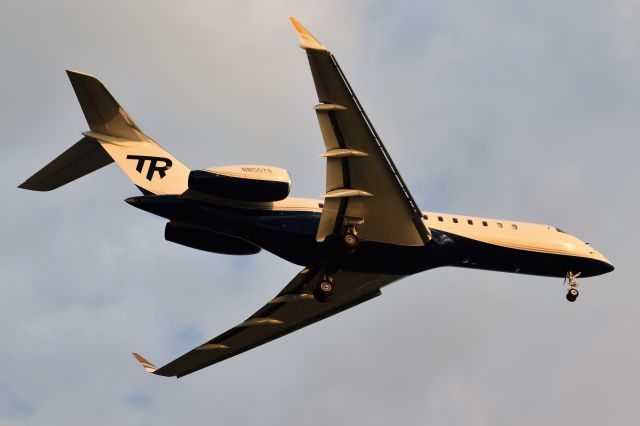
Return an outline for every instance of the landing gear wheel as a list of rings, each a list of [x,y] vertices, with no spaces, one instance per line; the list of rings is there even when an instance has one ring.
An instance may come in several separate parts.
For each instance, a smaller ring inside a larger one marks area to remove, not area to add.
[[[566,296],[566,299],[570,302],[574,302],[577,298],[579,295],[579,293],[577,289],[575,288],[570,288]]]
[[[344,244],[350,249],[354,249],[358,246],[359,242],[358,236],[353,233],[346,233],[343,238]]]
[[[333,293],[334,289],[333,283],[329,279],[325,279],[319,283],[316,288],[314,292],[314,296],[317,300],[321,302],[325,302],[329,300]]]
[[[576,279],[581,275],[581,272],[575,273],[570,271],[566,275],[565,282],[567,282],[569,289],[566,298],[569,302],[575,302],[579,294],[577,288],[579,285]]]

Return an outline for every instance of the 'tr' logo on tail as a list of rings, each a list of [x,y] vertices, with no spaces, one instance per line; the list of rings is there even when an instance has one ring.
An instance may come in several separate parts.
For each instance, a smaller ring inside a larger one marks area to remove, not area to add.
[[[127,155],[127,159],[137,160],[136,171],[142,174],[145,162],[149,160],[149,167],[146,176],[147,180],[151,181],[155,172],[157,171],[161,179],[166,176],[166,171],[172,166],[172,162],[169,158],[149,156],[139,155]],[[164,165],[158,167],[158,161],[162,161]]]

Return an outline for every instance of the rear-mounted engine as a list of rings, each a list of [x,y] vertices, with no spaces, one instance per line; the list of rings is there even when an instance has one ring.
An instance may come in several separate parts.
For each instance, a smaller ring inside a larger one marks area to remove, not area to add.
[[[188,184],[189,189],[215,196],[234,200],[264,202],[284,200],[290,193],[290,178],[287,171],[278,167],[266,166],[239,165],[241,166],[230,166],[191,171],[189,175]]]
[[[235,237],[214,232],[206,229],[177,222],[167,222],[165,229],[165,240],[196,249],[216,253],[235,255],[250,255],[260,252],[260,248],[242,239]]]

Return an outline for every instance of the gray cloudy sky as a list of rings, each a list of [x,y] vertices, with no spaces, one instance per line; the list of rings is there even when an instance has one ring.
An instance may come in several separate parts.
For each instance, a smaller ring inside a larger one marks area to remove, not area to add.
[[[45,1],[3,0],[0,5],[1,103],[0,183],[3,195],[0,266],[0,425],[101,424],[173,425],[186,422],[206,424],[535,425],[629,425],[638,423],[639,333],[637,262],[640,107],[640,4],[637,0],[337,1]],[[78,69],[98,75],[144,131],[192,168],[244,163],[273,164],[291,171],[294,196],[318,197],[324,189],[323,145],[312,108],[317,100],[306,58],[286,18],[295,15],[336,55],[422,209],[525,220],[556,225],[593,244],[617,266],[614,274],[583,280],[579,302],[567,304],[561,280],[447,268],[426,272],[385,288],[383,297],[179,381],[146,375],[129,353],[137,350],[159,365],[243,320],[277,292],[300,269],[266,253],[241,259],[195,251],[163,241],[164,221],[121,202],[138,192],[114,165],[47,194],[15,189],[18,184],[80,138],[87,125],[63,70]]]

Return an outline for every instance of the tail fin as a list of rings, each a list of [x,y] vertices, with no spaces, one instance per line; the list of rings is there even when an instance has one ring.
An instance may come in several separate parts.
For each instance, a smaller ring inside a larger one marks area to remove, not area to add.
[[[180,194],[186,191],[188,177],[190,170],[162,148],[151,138],[144,134],[98,79],[90,75],[73,71],[67,71],[70,80],[82,109],[89,125],[90,131],[82,133],[85,137],[19,186],[21,188],[42,191],[51,190],[70,182],[115,161],[129,178],[143,193],[162,194]]]

